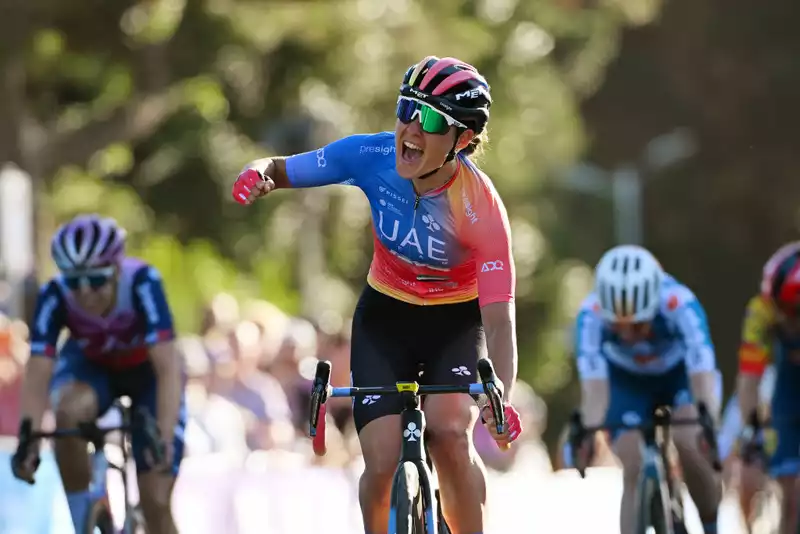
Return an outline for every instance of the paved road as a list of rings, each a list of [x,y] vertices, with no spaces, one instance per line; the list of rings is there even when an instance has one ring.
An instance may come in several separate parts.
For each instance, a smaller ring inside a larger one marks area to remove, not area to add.
[[[302,457],[264,453],[243,464],[241,460],[215,455],[190,458],[184,464],[175,497],[175,510],[180,531],[195,534],[241,533],[310,534],[323,530],[331,534],[351,534],[359,532],[361,527],[356,495],[357,472],[306,466]],[[582,532],[594,534],[618,534],[618,510],[621,487],[620,472],[615,469],[598,469],[590,471],[586,480],[580,480],[575,472],[567,471],[547,475],[522,467],[510,474],[491,474],[487,532]],[[45,456],[39,472],[37,486],[31,487],[11,479],[7,453],[0,442],[0,531],[4,534],[73,534],[52,456]],[[743,534],[736,505],[726,501],[721,510],[719,531],[726,534]],[[690,500],[688,514],[690,534],[702,534],[696,510]],[[515,525],[508,524],[513,516],[520,518]],[[37,514],[27,514],[24,510],[37,510]],[[52,509],[52,515],[40,512]]]

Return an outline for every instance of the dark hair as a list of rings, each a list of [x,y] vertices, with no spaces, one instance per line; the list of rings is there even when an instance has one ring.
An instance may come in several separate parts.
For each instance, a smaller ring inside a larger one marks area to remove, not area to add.
[[[485,147],[489,140],[487,131],[485,128],[481,133],[473,137],[469,144],[459,152],[471,159],[475,160],[483,154]]]

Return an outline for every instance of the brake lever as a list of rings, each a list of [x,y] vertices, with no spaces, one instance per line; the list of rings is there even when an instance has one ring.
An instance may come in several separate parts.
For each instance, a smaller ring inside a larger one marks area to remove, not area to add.
[[[705,403],[701,402],[698,405],[698,411],[704,438],[710,449],[712,467],[718,472],[722,472],[722,465],[719,457],[719,453],[715,430],[714,429],[714,423]]]
[[[165,445],[162,441],[160,432],[155,420],[147,409],[143,407],[139,407],[134,415],[134,425],[138,424],[144,433],[147,446],[150,450],[154,465],[162,465],[166,454]]]
[[[581,412],[575,409],[570,419],[568,442],[570,445],[570,452],[572,464],[578,472],[581,478],[585,478],[586,472],[586,466],[580,462],[579,453],[581,447],[586,437],[586,430],[583,424]]]
[[[315,376],[312,388],[310,403],[309,424],[309,434],[312,438],[317,436],[317,427],[319,422],[320,408],[327,400],[331,371],[331,362],[324,360],[318,362]]]
[[[29,449],[32,444],[32,437],[33,433],[32,422],[31,418],[25,418],[21,421],[19,433],[17,449],[14,454],[12,462],[19,462],[24,461],[27,457]],[[34,471],[38,468],[41,462],[41,458],[37,455],[35,459]],[[33,476],[29,479],[24,481],[29,485],[33,486],[35,483],[35,479]]]
[[[763,437],[761,434],[761,422],[755,409],[750,415],[748,419],[748,426],[751,433],[745,436],[742,445],[741,456],[743,461],[746,465],[750,465],[758,461],[766,461],[764,450]]]
[[[497,378],[492,364],[490,360],[482,357],[478,362],[477,369],[486,395],[495,421],[497,433],[502,435],[505,430],[505,414],[503,408],[503,383]]]

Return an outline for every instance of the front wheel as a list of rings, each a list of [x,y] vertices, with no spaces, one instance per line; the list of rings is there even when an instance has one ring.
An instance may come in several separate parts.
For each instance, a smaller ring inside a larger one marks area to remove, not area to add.
[[[411,462],[404,462],[398,469],[394,479],[394,483],[392,488],[389,527],[388,534],[425,534],[422,510],[422,498],[420,490],[419,475],[416,465]]]
[[[94,503],[88,514],[86,525],[85,534],[116,534],[114,523],[108,503],[104,499]]]
[[[659,480],[650,476],[646,476],[643,480],[639,487],[639,497],[637,510],[637,521],[636,534],[647,534],[650,527],[654,528],[655,534],[673,534],[671,522],[671,509],[667,500],[667,494],[665,484],[659,482]]]

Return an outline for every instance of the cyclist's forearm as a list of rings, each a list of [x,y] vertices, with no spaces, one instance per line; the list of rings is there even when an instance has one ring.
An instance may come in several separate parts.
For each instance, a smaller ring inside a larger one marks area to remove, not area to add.
[[[504,400],[511,401],[513,397],[513,388],[516,380],[518,363],[514,303],[501,303],[486,304],[481,310],[487,345],[488,353],[493,364],[498,378],[502,381],[505,387]]]
[[[183,385],[182,366],[182,361],[174,348],[174,342],[164,342],[151,347],[151,356],[157,380],[156,398],[158,415],[157,420],[160,433],[165,440],[172,440],[174,428],[179,416]]]
[[[743,421],[747,424],[751,415],[758,407],[759,402],[758,393],[761,377],[753,374],[740,372],[737,379],[737,396],[739,400],[740,413]]]
[[[26,365],[20,403],[20,412],[21,418],[30,418],[34,430],[40,429],[42,420],[49,403],[49,386],[53,373],[54,359],[43,356],[31,356]]]
[[[581,412],[584,425],[591,427],[599,426],[604,422],[609,405],[610,395],[610,387],[607,379],[589,379],[581,381]]]
[[[716,423],[719,421],[720,407],[720,400],[717,395],[717,373],[712,371],[710,372],[699,372],[690,375],[690,380],[693,396],[697,402],[703,402]]]
[[[262,174],[270,177],[275,183],[276,189],[285,188],[291,188],[292,186],[287,175],[286,170],[285,158],[281,157],[272,157],[256,160],[247,165],[248,168],[253,168],[257,170]]]

